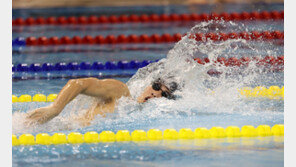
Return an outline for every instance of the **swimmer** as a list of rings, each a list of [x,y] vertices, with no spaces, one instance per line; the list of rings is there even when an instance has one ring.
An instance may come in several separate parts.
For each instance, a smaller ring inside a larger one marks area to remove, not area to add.
[[[86,126],[90,125],[90,122],[99,114],[104,117],[106,116],[106,113],[113,113],[116,105],[116,101],[122,97],[131,97],[130,92],[126,84],[120,81],[113,79],[106,79],[100,80],[96,78],[84,78],[80,79],[71,79],[62,89],[55,100],[50,106],[39,108],[33,111],[28,113],[26,117],[26,124],[30,125],[36,123],[42,124],[47,122],[60,114],[67,104],[74,99],[77,95],[81,94],[97,98],[97,102],[93,106],[95,107],[90,107],[85,114],[77,119],[81,125]],[[169,85],[165,85],[163,81],[159,78],[160,79],[155,80],[152,84],[145,88],[141,95],[137,99],[137,103],[143,103],[152,98],[156,98],[163,97],[170,99],[175,99],[175,97],[172,93],[176,90],[178,86],[175,82],[170,83]]]

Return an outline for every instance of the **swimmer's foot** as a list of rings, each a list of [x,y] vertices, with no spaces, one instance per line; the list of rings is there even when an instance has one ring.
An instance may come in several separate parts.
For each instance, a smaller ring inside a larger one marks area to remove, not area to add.
[[[29,126],[35,124],[42,124],[47,122],[53,118],[58,115],[58,113],[55,108],[52,107],[52,106],[49,106],[45,107],[39,108],[27,114],[26,118],[25,125]]]

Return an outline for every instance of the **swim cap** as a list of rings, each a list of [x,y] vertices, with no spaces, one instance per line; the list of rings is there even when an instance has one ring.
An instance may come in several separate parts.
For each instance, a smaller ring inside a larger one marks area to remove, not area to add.
[[[174,81],[167,81],[163,79],[159,78],[158,78],[152,83],[158,82],[162,84],[168,88],[171,93],[172,93],[178,89],[179,89],[179,85]]]

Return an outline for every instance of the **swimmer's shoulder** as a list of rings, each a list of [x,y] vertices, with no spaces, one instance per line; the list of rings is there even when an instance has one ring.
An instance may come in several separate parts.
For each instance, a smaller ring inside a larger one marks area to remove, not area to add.
[[[126,84],[119,80],[113,79],[100,79],[92,77],[88,77],[90,78],[83,78],[89,80],[90,80],[94,82],[100,82],[102,84],[106,84],[107,86],[107,84],[111,85],[109,84],[114,85],[119,85],[126,86]]]
[[[100,81],[106,84],[109,84],[121,86],[124,88],[128,88],[126,84],[123,82],[119,80],[113,79],[101,79]]]
[[[120,96],[130,96],[130,92],[128,86],[123,82],[119,80],[113,79],[101,79],[100,81],[105,85],[112,89],[113,89],[113,91],[117,93]]]

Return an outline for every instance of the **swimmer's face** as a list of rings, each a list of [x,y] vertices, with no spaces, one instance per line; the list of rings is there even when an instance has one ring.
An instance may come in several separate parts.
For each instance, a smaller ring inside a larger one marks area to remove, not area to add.
[[[165,92],[169,91],[165,86],[161,85],[160,90],[157,90],[153,89],[152,85],[151,85],[147,87],[146,87],[142,94],[137,98],[137,100],[139,103],[143,103],[147,101],[149,99],[154,98],[158,98],[164,96],[162,95],[164,91]]]

